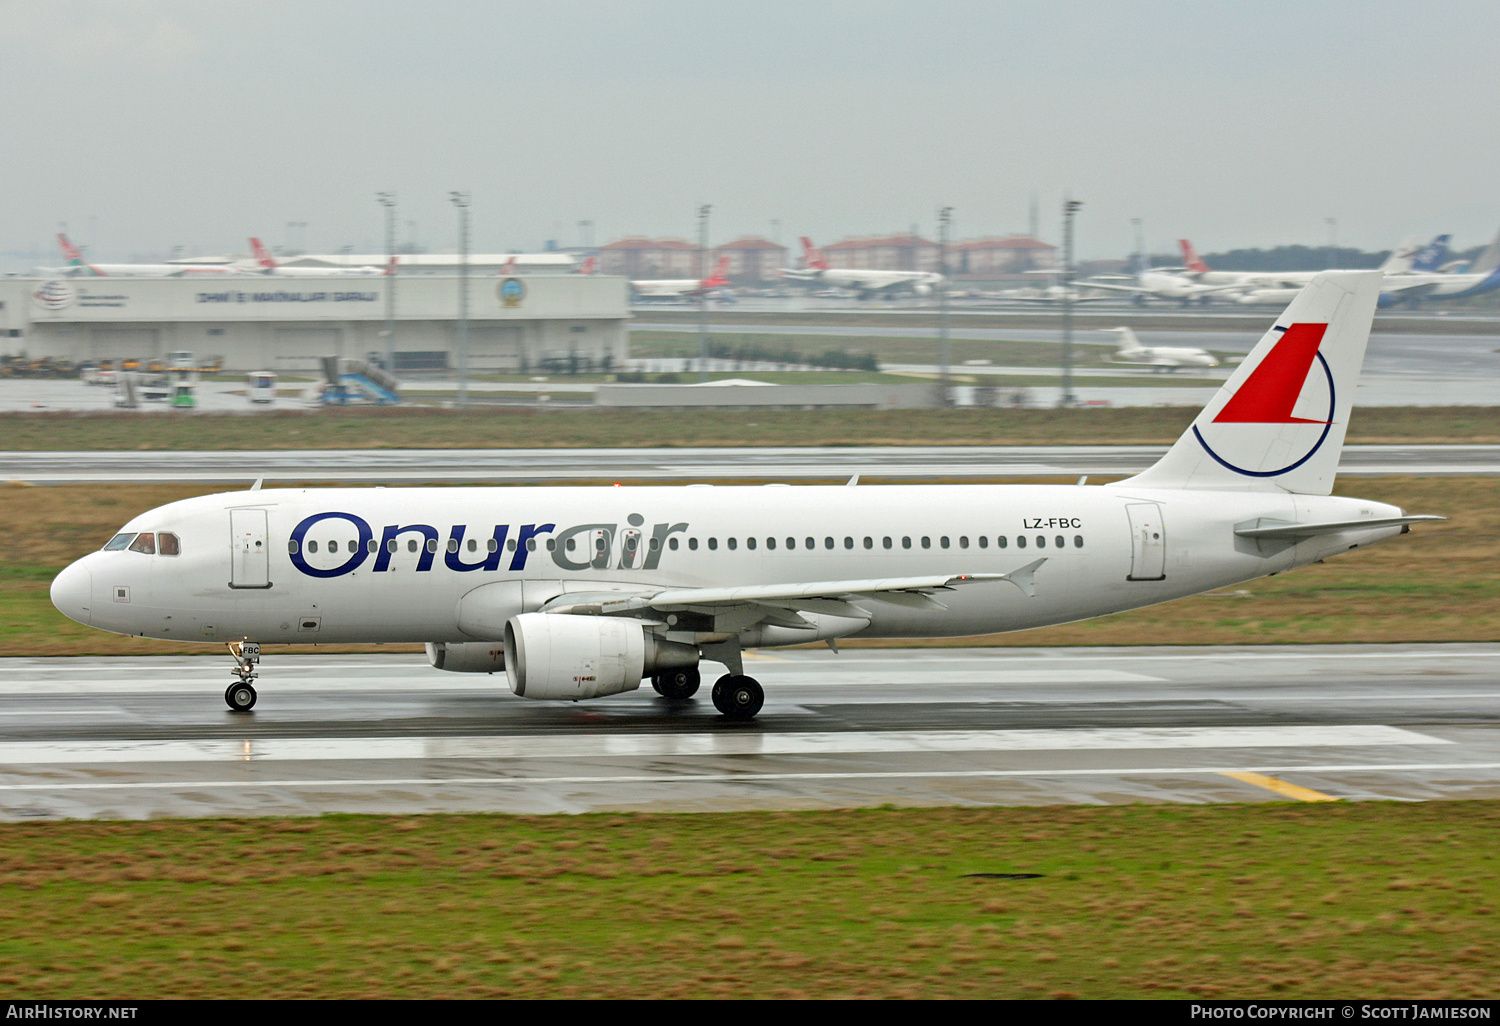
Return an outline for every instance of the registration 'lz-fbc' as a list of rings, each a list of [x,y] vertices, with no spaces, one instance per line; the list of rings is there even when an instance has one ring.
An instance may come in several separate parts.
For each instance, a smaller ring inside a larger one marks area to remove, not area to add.
[[[425,642],[432,666],[448,671],[505,672],[513,693],[530,699],[581,700],[632,691],[646,678],[668,699],[688,698],[698,690],[701,661],[728,668],[711,690],[723,715],[747,720],[762,708],[763,688],[743,671],[743,650],[858,637],[903,638],[974,635],[1063,623],[1156,603],[1288,570],[1406,532],[1418,520],[1392,505],[1330,495],[1381,281],[1380,272],[1330,272],[1306,287],[1162,460],[1136,477],[1101,486],[934,485],[889,486],[380,488],[244,491],[179,501],[137,516],[102,549],[66,567],[51,587],[55,606],[76,621],[119,633],[188,642],[228,643],[236,665],[225,699],[234,710],[250,710],[261,645],[297,643]]]

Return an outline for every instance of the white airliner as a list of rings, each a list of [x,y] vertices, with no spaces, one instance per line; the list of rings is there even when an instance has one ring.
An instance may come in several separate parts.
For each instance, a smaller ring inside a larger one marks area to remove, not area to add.
[[[61,276],[124,277],[174,277],[204,275],[223,275],[240,273],[238,268],[228,264],[163,263],[155,264],[140,263],[132,264],[100,264],[87,261],[80,250],[72,244],[65,234],[59,233],[56,237],[67,264],[62,268],[46,269],[49,273]]]
[[[1159,371],[1172,371],[1184,367],[1198,367],[1211,368],[1219,365],[1219,360],[1204,349],[1187,347],[1143,346],[1131,328],[1122,326],[1108,330],[1118,333],[1119,343],[1116,351],[1111,358],[1112,362],[1148,365]]]
[[[1304,289],[1167,455],[1140,475],[1108,485],[771,486],[254,489],[178,501],[136,516],[101,549],[68,566],[52,583],[51,600],[68,617],[105,630],[160,639],[228,643],[236,662],[225,698],[232,710],[250,710],[261,645],[288,643],[425,642],[432,665],[447,671],[506,672],[511,691],[526,698],[576,701],[635,690],[646,676],[666,698],[683,699],[697,691],[701,660],[728,667],[712,689],[714,705],[728,718],[749,719],[762,707],[763,688],[743,671],[743,650],[854,637],[905,638],[975,635],[1079,620],[1187,596],[1291,569],[1404,533],[1418,520],[1394,505],[1330,495],[1380,284],[1379,272],[1327,272]]]
[[[785,280],[805,282],[827,288],[852,290],[862,299],[908,291],[920,296],[927,296],[945,280],[943,275],[933,272],[838,268],[831,268],[823,255],[807,237],[801,237],[805,267],[800,269],[784,269],[780,272]]]
[[[630,285],[638,299],[653,300],[682,300],[699,297],[728,285],[727,271],[730,259],[726,256],[720,258],[713,273],[706,279],[631,280]]]
[[[396,264],[396,257],[392,256],[387,267],[366,266],[352,267],[320,267],[286,266],[279,264],[269,250],[258,237],[250,237],[250,242],[256,265],[255,273],[274,276],[297,277],[333,277],[390,275]]]

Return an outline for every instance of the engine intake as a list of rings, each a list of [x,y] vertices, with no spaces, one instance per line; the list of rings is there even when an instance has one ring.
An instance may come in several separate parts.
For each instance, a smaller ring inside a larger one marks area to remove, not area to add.
[[[521,697],[556,700],[583,700],[636,689],[644,676],[670,669],[696,666],[700,656],[696,647],[660,640],[648,631],[642,621],[605,617],[539,613],[524,613],[510,618],[505,625],[504,663],[512,692]]]

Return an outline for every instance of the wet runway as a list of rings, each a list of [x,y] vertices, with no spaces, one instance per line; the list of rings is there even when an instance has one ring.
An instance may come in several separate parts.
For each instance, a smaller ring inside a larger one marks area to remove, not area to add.
[[[838,478],[856,474],[871,478],[931,479],[1133,474],[1155,463],[1166,446],[871,446],[867,447],[790,447],[468,450],[303,450],[190,452],[160,451],[0,452],[0,480],[50,484],[89,482],[182,482],[247,484],[255,480],[409,484],[429,482],[548,482],[624,480],[676,483],[719,480],[794,480]],[[1339,472],[1346,475],[1419,474],[1493,475],[1500,472],[1500,445],[1366,445],[1344,447]]]
[[[767,690],[766,708],[753,724],[726,723],[705,698],[671,704],[646,689],[585,704],[538,703],[512,697],[501,676],[441,674],[416,655],[266,657],[256,710],[231,714],[220,697],[229,679],[227,658],[0,659],[0,819],[455,811],[556,812],[927,805],[1500,798],[1500,645],[1395,645],[1387,646],[1017,649],[800,650],[758,655],[746,664]]]

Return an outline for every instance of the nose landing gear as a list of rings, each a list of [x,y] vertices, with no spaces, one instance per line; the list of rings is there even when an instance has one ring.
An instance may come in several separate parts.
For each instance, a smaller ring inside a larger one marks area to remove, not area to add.
[[[254,706],[258,696],[251,682],[258,676],[254,668],[258,664],[260,657],[260,645],[253,642],[229,642],[227,646],[236,666],[230,672],[239,678],[225,690],[225,700],[230,709],[237,712],[247,712]]]

